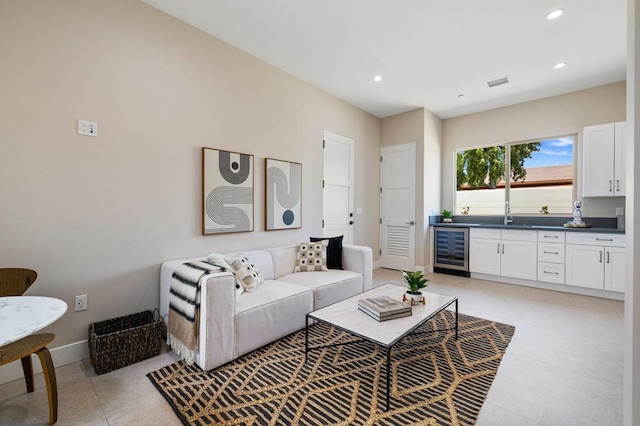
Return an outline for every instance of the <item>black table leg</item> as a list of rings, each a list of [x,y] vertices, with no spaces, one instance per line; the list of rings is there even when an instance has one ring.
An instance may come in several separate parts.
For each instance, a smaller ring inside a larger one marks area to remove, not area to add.
[[[458,337],[458,299],[456,299],[455,302],[455,338],[457,341]]]
[[[391,348],[387,348],[386,365],[386,411],[390,410],[389,409],[390,399],[390,372],[391,366],[390,362]]]
[[[307,314],[305,317],[305,364],[307,363],[308,353],[308,325],[309,317]]]

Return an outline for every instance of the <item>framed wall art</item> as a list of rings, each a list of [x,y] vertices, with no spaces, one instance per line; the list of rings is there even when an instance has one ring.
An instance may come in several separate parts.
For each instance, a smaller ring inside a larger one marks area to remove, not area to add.
[[[266,184],[265,199],[266,208],[265,215],[266,219],[265,230],[274,230],[301,228],[302,224],[301,215],[302,189],[302,165],[298,163],[266,158],[265,163]]]
[[[202,175],[203,187],[203,224],[202,231],[204,235],[253,231],[254,227],[253,203],[254,191],[254,164],[253,155],[239,153],[207,148],[202,148],[203,171]]]

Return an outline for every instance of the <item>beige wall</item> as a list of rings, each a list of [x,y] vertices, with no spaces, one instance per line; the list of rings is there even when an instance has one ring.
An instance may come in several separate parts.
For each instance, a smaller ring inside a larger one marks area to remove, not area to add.
[[[454,151],[477,146],[521,141],[572,134],[578,134],[576,164],[581,164],[582,160],[581,144],[582,140],[582,127],[626,120],[626,86],[625,81],[608,85],[506,107],[445,120],[443,125],[444,133],[444,143],[442,155],[442,180],[443,184],[442,207],[450,210],[453,206],[454,200],[455,178]],[[625,202],[624,198],[598,199],[588,198],[583,201],[583,212],[586,216],[599,217],[615,217],[615,207],[623,207]],[[581,167],[578,167],[576,192],[581,199]]]
[[[420,108],[409,112],[381,119],[381,146],[392,146],[412,142],[416,142],[416,224],[415,228],[416,254],[416,268],[429,268],[431,261],[428,233],[428,215],[439,213],[440,205],[441,172],[440,168],[442,137],[442,120],[424,108]]]
[[[322,205],[322,136],[325,129],[356,139],[356,178],[355,203],[365,213],[356,220],[354,242],[378,249],[379,120],[216,39],[141,2],[126,0],[34,0],[0,2],[0,222],[0,266],[23,266],[38,270],[39,278],[29,294],[55,296],[69,303],[70,311],[50,329],[57,334],[54,347],[86,339],[88,323],[159,306],[159,263],[172,259],[293,243],[321,233]],[[255,232],[201,237],[201,147],[205,146],[254,154],[255,166]],[[303,164],[303,228],[298,230],[264,232],[264,157],[295,161]],[[77,118],[99,122],[99,138],[77,135]],[[89,310],[73,313],[73,295],[89,295]]]

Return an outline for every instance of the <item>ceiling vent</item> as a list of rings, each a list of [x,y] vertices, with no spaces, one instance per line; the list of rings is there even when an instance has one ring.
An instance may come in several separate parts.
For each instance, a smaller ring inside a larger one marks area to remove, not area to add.
[[[509,83],[508,77],[507,76],[486,82],[489,88],[493,88],[493,87]]]

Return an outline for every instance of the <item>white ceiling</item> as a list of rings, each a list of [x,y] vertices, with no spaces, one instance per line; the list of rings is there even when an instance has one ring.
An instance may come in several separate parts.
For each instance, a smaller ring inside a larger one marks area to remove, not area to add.
[[[624,80],[626,76],[626,0],[289,0],[142,0],[212,35],[377,117],[384,117],[424,107],[443,119]],[[546,13],[558,7],[565,8],[566,14],[553,21],[545,20]],[[490,89],[485,82],[508,75],[510,83]],[[567,62],[566,68],[556,70],[552,66],[559,62]],[[380,83],[374,83],[372,79],[378,73],[384,78]]]

